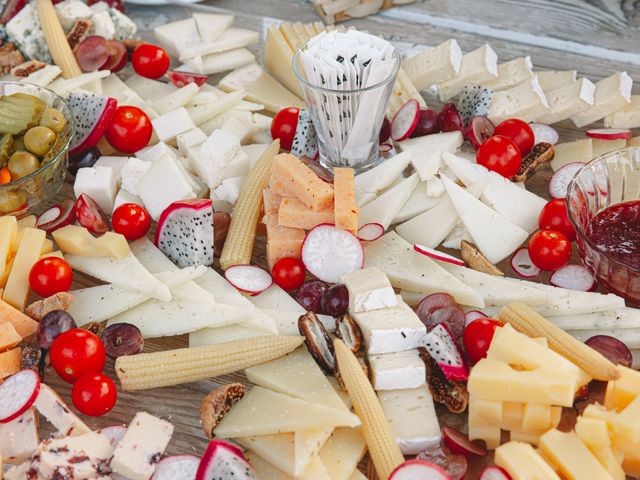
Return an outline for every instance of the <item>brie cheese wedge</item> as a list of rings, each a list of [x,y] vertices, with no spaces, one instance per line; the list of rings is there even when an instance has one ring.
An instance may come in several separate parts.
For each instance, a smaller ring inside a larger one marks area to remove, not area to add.
[[[438,88],[440,100],[444,102],[456,96],[461,93],[465,85],[469,85],[480,84],[494,79],[498,76],[497,54],[489,45],[485,45],[463,56],[459,73],[456,77],[438,84]]]
[[[596,87],[591,81],[586,78],[583,78],[571,84],[566,85],[554,90],[546,92],[546,97],[549,104],[549,112],[538,118],[537,121],[546,124],[553,124],[565,120],[590,108],[594,104]]]
[[[403,68],[416,88],[422,90],[432,85],[446,81],[455,77],[459,74],[462,62],[463,55],[459,45],[455,39],[450,39],[437,46],[428,48],[416,55],[403,61]]]
[[[570,117],[577,127],[582,127],[598,121],[607,115],[615,112],[628,105],[631,100],[631,93],[633,81],[629,75],[624,72],[618,72],[596,83],[595,99],[592,107],[587,110]]]
[[[640,95],[631,95],[630,103],[619,110],[604,117],[604,126],[608,128],[640,128]]]
[[[507,119],[516,118],[526,122],[530,122],[547,113],[549,108],[549,105],[543,91],[540,86],[536,77],[512,88],[503,91],[495,92],[490,107],[488,117],[496,125]]]
[[[504,63],[499,64],[497,68],[497,77],[482,84],[483,88],[488,88],[497,91],[511,88],[525,81],[530,80],[533,76],[531,59],[528,55],[527,57],[519,57]]]

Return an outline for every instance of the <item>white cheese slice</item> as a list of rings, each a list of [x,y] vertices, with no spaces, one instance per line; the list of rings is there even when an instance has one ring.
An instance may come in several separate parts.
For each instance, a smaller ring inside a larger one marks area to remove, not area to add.
[[[565,165],[576,162],[588,163],[594,158],[593,145],[593,141],[590,137],[585,139],[577,140],[570,142],[558,144],[554,146],[554,158],[550,163],[553,170],[556,171]]]
[[[200,37],[201,41],[208,42],[212,42],[218,40],[226,32],[233,23],[234,19],[233,15],[216,14],[208,13],[194,12],[193,19]]]
[[[198,128],[193,129],[188,131],[180,134],[176,136],[176,143],[180,154],[186,157],[188,154],[189,149],[200,146],[207,138],[207,136],[202,130]]]
[[[184,62],[198,73],[206,75],[211,75],[239,68],[254,62],[256,57],[250,51],[245,48],[238,48],[232,50],[216,53],[208,54],[201,57],[200,56],[194,57]],[[199,67],[201,63],[201,72]]]
[[[343,276],[340,281],[347,287],[349,294],[349,311],[356,313],[381,309],[396,306],[397,302],[396,295],[388,279],[384,273],[375,267],[368,267]]]
[[[201,38],[194,17],[161,25],[154,28],[154,36],[159,45],[167,51],[171,55],[175,57],[179,57],[181,52],[201,42]]]
[[[575,82],[561,87],[557,89],[545,92],[547,100],[549,104],[549,112],[538,118],[537,121],[546,124],[553,124],[567,119],[590,108],[594,104],[595,98],[595,85],[589,80],[584,77]]]
[[[256,472],[259,478],[273,480],[295,480],[295,478],[305,479],[303,478],[325,480],[329,479],[328,474],[318,455],[316,455],[311,458],[307,467],[298,477],[294,477],[285,472],[258,454],[250,450],[246,452],[245,456]],[[279,444],[275,447],[270,446],[269,450],[278,452],[277,454],[279,458],[284,450],[284,445]],[[255,445],[252,443],[245,445],[245,449]],[[282,437],[287,439],[290,437]]]
[[[184,106],[198,93],[199,89],[198,85],[195,83],[188,83],[188,84],[163,97],[153,100],[151,106],[161,115],[163,115]]]
[[[476,163],[475,160],[469,160],[465,158],[449,152],[443,152],[442,158],[444,163],[455,175],[465,186],[469,187],[487,178],[489,170],[485,167]]]
[[[449,234],[442,243],[442,248],[448,248],[460,250],[461,248],[461,243],[463,240],[470,243],[473,243],[473,240],[470,235],[468,231],[462,223],[458,223]]]
[[[194,129],[195,125],[186,109],[182,107],[180,107],[151,120],[155,132],[160,141],[171,141],[178,135],[187,131]]]
[[[597,158],[602,155],[627,147],[627,139],[615,139],[611,140],[605,139],[592,139],[593,151],[593,159]]]
[[[142,98],[151,102],[155,101],[173,93],[179,89],[171,83],[166,83],[144,77],[137,75],[135,75],[126,80],[125,85],[134,91]]]
[[[483,87],[497,91],[511,88],[519,84],[532,78],[533,76],[531,59],[528,55],[527,57],[519,57],[504,63],[499,64],[497,68],[497,77],[487,82],[482,83]]]
[[[207,345],[213,345],[265,335],[266,333],[240,324],[235,324],[226,326],[213,328],[206,328],[189,333],[189,348]]]
[[[446,196],[442,195],[436,197],[428,195],[427,186],[427,182],[421,182],[414,190],[391,223],[394,224],[405,222],[434,207],[446,200]]]
[[[338,428],[333,433],[319,452],[319,456],[328,474],[328,478],[335,480],[348,480],[352,472],[357,468],[359,463],[366,451],[366,443],[361,433],[360,429]]]
[[[383,161],[379,164],[371,169],[357,175],[355,179],[356,201],[361,207],[375,198],[377,194],[387,188],[397,179],[402,176],[403,171],[409,166],[412,156],[411,152],[403,152]]]
[[[39,392],[34,405],[38,412],[46,418],[57,430],[59,435],[64,436],[75,436],[84,434],[90,431],[89,427],[78,417],[74,414],[55,391],[45,384],[41,384]]]
[[[457,76],[449,80],[442,82],[437,85],[441,102],[447,101],[461,93],[465,85],[469,85],[480,84],[496,78],[498,73],[497,66],[497,53],[488,45],[484,45],[477,49],[464,55],[462,59],[460,70]]]
[[[555,325],[565,330],[571,330],[608,329],[613,330],[636,329],[640,329],[640,310],[628,307],[620,309],[589,313],[578,315],[567,315],[548,317]]]
[[[640,128],[640,95],[632,95],[629,104],[618,110],[604,117],[604,126],[608,128]]]
[[[424,361],[420,357],[418,349],[399,352],[368,356],[369,365],[371,370],[370,376],[373,387],[377,390],[395,390],[412,388],[416,388],[425,384],[426,378],[426,369]]]
[[[368,223],[378,223],[382,225],[385,230],[387,230],[394,218],[401,209],[420,182],[417,174],[413,174],[392,188],[386,191],[365,206],[361,208],[359,217],[360,225],[364,225]]]
[[[450,39],[437,46],[428,48],[418,54],[403,61],[402,65],[404,70],[414,85],[418,90],[422,90],[433,85],[455,78],[459,74],[462,62],[463,55],[459,45],[455,39]]]
[[[538,71],[534,72],[538,78],[541,87],[545,92],[555,90],[561,87],[574,83],[577,77],[577,70],[570,70],[568,71]]]
[[[425,385],[414,389],[379,391],[378,396],[383,410],[393,432],[396,436],[396,440],[403,454],[408,455],[414,455],[435,444],[439,443],[441,437],[440,428],[431,394]]]
[[[259,42],[259,33],[255,31],[237,28],[229,28],[218,38],[213,41],[202,42],[186,49],[181,52],[179,60],[184,61],[195,56],[223,52],[245,47]]]
[[[516,118],[526,122],[530,122],[547,113],[549,109],[549,105],[543,91],[540,86],[536,77],[533,78],[506,90],[495,92],[491,102],[488,117],[496,125],[507,119]]]
[[[411,155],[411,162],[422,181],[429,181],[437,172],[441,165],[441,155],[445,150],[454,154],[464,141],[464,137],[460,131],[454,131],[423,136],[405,140],[398,145],[403,152],[408,151]]]
[[[17,418],[6,423],[0,423],[0,454],[3,462],[11,464],[19,464],[30,458],[36,450],[40,441],[38,430],[36,415],[32,408]],[[28,478],[25,476],[20,478]]]
[[[528,233],[520,227],[499,214],[444,176],[442,180],[450,200],[459,217],[474,240],[475,244],[489,261],[493,263],[498,263],[517,249],[528,238]]]
[[[596,87],[594,105],[587,110],[572,116],[571,119],[577,127],[582,127],[588,125],[601,119],[607,115],[615,112],[628,105],[630,101],[633,80],[625,71],[619,72],[595,83]]]
[[[640,349],[640,330],[636,329],[625,328],[621,330],[615,329],[602,329],[580,330],[574,330],[570,329],[566,331],[579,340],[583,342],[594,336],[604,335],[613,336],[622,342],[630,349]]]
[[[278,25],[274,25],[268,29],[264,46],[264,64],[267,70],[290,91],[299,98],[303,97],[302,90],[295,75],[291,66],[293,58],[294,51],[284,37]]]
[[[87,88],[87,86],[95,83],[95,82],[107,77],[111,74],[109,70],[100,70],[87,73],[84,73],[76,77],[67,79],[60,77],[51,82],[47,87],[65,98],[68,94],[77,89]]]
[[[95,478],[99,476],[101,470],[111,457],[113,449],[108,438],[96,432],[91,432],[78,436],[57,438],[41,444],[34,456],[37,457],[31,466],[45,478],[57,478],[67,472],[72,465],[73,477],[80,479]]]
[[[193,122],[204,130],[202,124],[224,113],[233,108],[242,101],[244,94],[242,90],[224,95],[220,95],[215,101],[208,101],[205,103],[187,107],[187,111]]]

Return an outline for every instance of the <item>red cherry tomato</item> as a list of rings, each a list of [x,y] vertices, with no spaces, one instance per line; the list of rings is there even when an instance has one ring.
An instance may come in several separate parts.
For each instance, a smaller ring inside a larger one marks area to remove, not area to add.
[[[533,235],[529,242],[528,250],[531,259],[534,264],[541,269],[551,271],[559,269],[568,263],[571,256],[572,250],[571,244],[567,236],[558,231],[550,230],[540,230]]]
[[[472,365],[477,363],[481,359],[485,357],[494,335],[496,329],[502,327],[502,323],[493,319],[485,318],[481,318],[473,321],[466,326],[463,335],[463,342],[467,356]]]
[[[305,279],[305,269],[303,263],[298,259],[291,257],[285,257],[278,260],[274,265],[272,269],[272,277],[274,282],[286,291],[295,290],[301,286]]]
[[[103,415],[110,411],[115,405],[117,401],[117,393],[116,386],[112,380],[107,376],[101,373],[95,374],[88,373],[82,376],[75,383],[72,390],[72,400],[74,405],[78,411],[86,415],[95,417]]]
[[[507,137],[499,135],[494,135],[483,142],[477,150],[477,163],[489,169],[498,173],[508,179],[511,179],[518,171],[521,165],[522,158],[518,146],[514,141]]]
[[[105,133],[105,137],[111,146],[120,151],[126,153],[134,153],[147,146],[153,132],[153,128],[150,120],[144,111],[137,107],[131,106],[120,106],[116,110],[111,124]]]
[[[154,79],[162,77],[168,70],[170,66],[170,60],[169,56],[165,50],[155,45],[145,43],[136,47],[131,56],[132,65],[136,73],[144,77]]]
[[[279,111],[272,120],[271,129],[271,134],[273,139],[279,138],[280,142],[280,147],[284,150],[291,150],[297,126],[300,109],[296,107],[289,107]]]
[[[72,270],[68,263],[63,259],[56,257],[46,257],[37,261],[32,267],[29,274],[29,284],[31,289],[38,295],[44,298],[48,297],[57,293],[68,291],[71,287],[73,275]]]
[[[52,367],[62,379],[69,383],[73,383],[86,373],[101,373],[104,367],[106,358],[106,354],[104,346],[100,338],[87,330],[75,328],[67,331],[59,335],[54,341],[50,350],[50,356]]]
[[[132,241],[141,238],[146,235],[150,227],[151,220],[150,216],[145,208],[135,203],[126,203],[121,205],[113,212],[112,219],[112,226],[114,231],[123,235],[127,240]]]
[[[540,230],[554,230],[562,233],[571,241],[575,240],[576,236],[575,230],[568,218],[566,203],[564,198],[550,200],[542,209],[539,218],[538,225]]]
[[[501,135],[512,139],[516,144],[520,150],[521,155],[524,157],[532,150],[535,142],[535,137],[533,131],[527,122],[517,119],[509,119],[502,122],[495,127],[494,135]]]

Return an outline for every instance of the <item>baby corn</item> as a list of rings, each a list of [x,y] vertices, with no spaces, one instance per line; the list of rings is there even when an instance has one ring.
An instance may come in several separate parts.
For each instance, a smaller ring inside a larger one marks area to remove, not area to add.
[[[620,374],[615,365],[595,350],[581,342],[540,315],[524,303],[512,303],[502,309],[498,317],[502,322],[509,323],[517,330],[532,338],[543,337],[547,338],[549,347],[571,361],[595,379],[605,381],[615,380],[619,378]]]
[[[404,458],[396,442],[395,437],[391,429],[377,397],[369,381],[356,357],[346,345],[337,338],[334,343],[336,358],[339,371],[353,404],[355,412],[360,418],[362,423],[362,432],[366,442],[377,473],[381,479],[386,479],[396,467],[403,462]]]
[[[37,0],[36,5],[39,18],[45,39],[55,64],[59,66],[63,77],[67,79],[77,77],[82,73],[75,56],[72,51],[51,0]]]
[[[240,370],[278,358],[294,350],[302,344],[304,338],[300,336],[262,336],[215,345],[179,349],[120,357],[116,360],[115,369],[123,390],[140,390],[181,384],[210,378]]]

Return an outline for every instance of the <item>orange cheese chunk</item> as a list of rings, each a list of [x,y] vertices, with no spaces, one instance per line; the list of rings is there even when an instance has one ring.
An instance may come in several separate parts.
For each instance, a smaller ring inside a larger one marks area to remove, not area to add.
[[[608,382],[607,388],[605,393],[604,406],[610,410],[615,409],[620,411],[627,407],[640,393],[640,372],[620,365],[617,368],[622,376],[617,380]]]
[[[282,198],[278,213],[278,225],[286,227],[309,230],[320,224],[333,224],[334,220],[334,212],[332,208],[317,211],[309,209],[300,201],[294,198]]]
[[[283,197],[275,193],[269,189],[264,189],[263,192],[263,201],[264,211],[265,215],[270,215],[277,214],[279,209],[282,198]]]
[[[280,197],[290,197],[294,195],[287,190],[284,183],[272,175],[270,178],[268,185],[272,193]]]
[[[16,373],[21,370],[21,348],[15,348],[10,350],[0,353],[0,379],[3,379]]]
[[[7,302],[0,300],[0,318],[3,322],[9,322],[15,329],[22,338],[28,337],[36,332],[38,327],[38,323],[23,313],[7,303]]]
[[[322,180],[308,167],[296,157],[290,154],[280,154],[275,157],[272,169],[272,175],[284,184],[284,188],[309,208],[316,211],[331,208],[334,200],[334,192],[332,186]]]
[[[22,339],[22,338],[18,333],[15,328],[11,323],[8,322],[0,324],[0,352],[10,349],[16,346]]]
[[[357,232],[359,221],[359,208],[355,199],[355,188],[354,171],[350,168],[334,168],[334,185],[335,223],[336,227],[345,230],[350,231],[355,234]]]
[[[280,226],[272,221],[266,224],[267,236],[267,259],[270,270],[279,259],[286,257],[300,258],[300,252],[305,236],[304,230]]]

